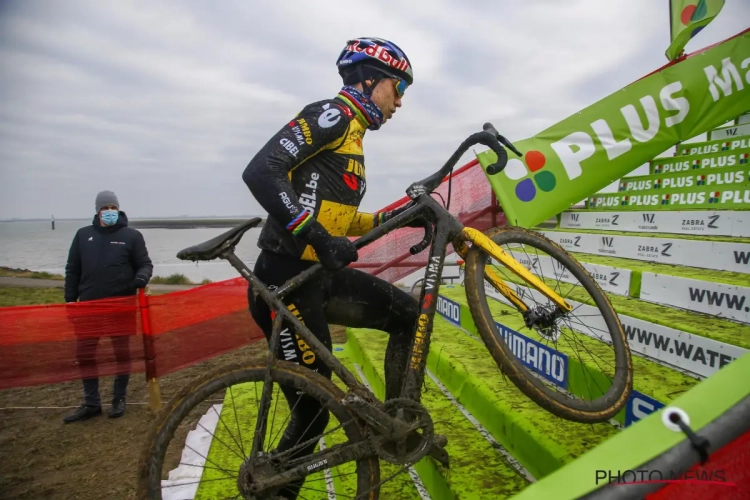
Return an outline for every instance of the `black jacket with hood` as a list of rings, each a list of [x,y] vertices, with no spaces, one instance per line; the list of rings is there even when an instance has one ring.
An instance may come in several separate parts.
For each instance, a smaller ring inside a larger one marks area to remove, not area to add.
[[[111,226],[101,226],[98,213],[94,218],[91,225],[78,230],[71,245],[66,266],[64,296],[66,302],[85,301],[111,297],[134,295],[137,291],[135,281],[136,277],[142,278],[147,283],[152,276],[153,266],[148,254],[143,236],[138,230],[128,227],[128,220],[126,214],[120,210],[117,223]]]

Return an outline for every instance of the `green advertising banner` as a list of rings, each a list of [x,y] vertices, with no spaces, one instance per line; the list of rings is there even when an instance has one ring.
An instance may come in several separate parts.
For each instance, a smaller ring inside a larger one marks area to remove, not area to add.
[[[649,162],[649,170],[652,175],[667,174],[701,169],[722,168],[731,167],[750,164],[750,148],[725,152],[687,157],[667,157],[657,158]]]
[[[656,189],[638,192],[633,194],[627,193],[605,193],[597,194],[589,198],[587,202],[587,208],[591,210],[637,210],[635,211],[710,209],[733,210],[750,210],[750,183],[718,186],[712,189],[702,185],[688,188]]]
[[[670,0],[669,3],[671,20],[670,25],[671,42],[665,53],[666,57],[670,60],[676,59],[682,52],[688,41],[704,28],[717,16],[724,6],[724,0]]]
[[[706,187],[715,187],[719,189],[724,189],[728,186],[741,185],[750,183],[750,164],[742,166],[718,169],[713,171],[699,170],[691,170],[674,174],[660,175],[650,175],[627,177],[622,178],[618,187],[618,192],[627,192],[663,189],[686,188],[701,186]]]
[[[502,173],[487,176],[510,224],[530,228],[580,202],[679,142],[712,129],[750,110],[750,72],[743,62],[750,58],[750,28],[723,42],[690,55],[675,64],[669,64],[530,138],[515,142],[515,146],[524,154],[521,159],[509,151],[509,162]],[[493,151],[487,150],[476,156],[483,170],[497,159]]]
[[[733,139],[727,139],[712,141],[699,142],[679,145],[678,154],[682,156],[702,155],[729,151],[733,151],[739,149],[750,149],[750,137],[744,137]]]

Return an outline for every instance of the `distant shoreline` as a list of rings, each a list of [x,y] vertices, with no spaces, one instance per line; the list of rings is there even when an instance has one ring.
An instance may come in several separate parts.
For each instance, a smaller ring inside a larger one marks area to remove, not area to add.
[[[258,216],[247,216],[245,217],[214,217],[172,218],[137,218],[129,219],[128,226],[136,228],[188,229],[199,228],[232,228]],[[10,220],[0,220],[0,222],[51,222],[51,219],[12,219]],[[55,222],[90,220],[88,219],[55,219]],[[261,218],[261,222],[255,227],[262,227],[265,222],[265,218]]]

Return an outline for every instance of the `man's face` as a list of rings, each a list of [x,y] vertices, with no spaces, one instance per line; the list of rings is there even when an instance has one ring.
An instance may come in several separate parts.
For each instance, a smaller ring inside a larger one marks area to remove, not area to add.
[[[396,108],[401,107],[402,103],[402,98],[399,94],[397,88],[399,80],[392,78],[383,78],[378,84],[372,92],[372,101],[376,104],[383,114],[383,123],[390,119],[396,111]]]
[[[104,211],[111,210],[118,210],[118,207],[115,206],[110,204],[105,206],[100,209],[99,214],[100,218]]]

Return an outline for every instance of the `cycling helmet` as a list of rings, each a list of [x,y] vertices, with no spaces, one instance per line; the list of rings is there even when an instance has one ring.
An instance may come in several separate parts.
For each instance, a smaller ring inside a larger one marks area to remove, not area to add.
[[[379,72],[388,77],[400,80],[398,92],[402,95],[408,85],[413,84],[413,71],[409,60],[405,53],[394,43],[380,38],[370,37],[360,37],[348,41],[346,46],[341,52],[336,62],[339,73],[346,82],[352,79],[353,75],[359,76],[359,81],[372,78],[373,72]]]

